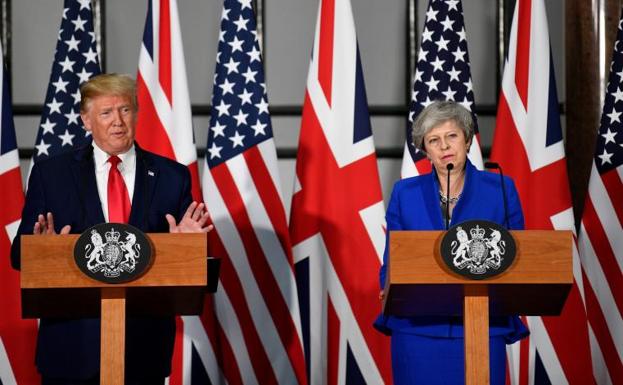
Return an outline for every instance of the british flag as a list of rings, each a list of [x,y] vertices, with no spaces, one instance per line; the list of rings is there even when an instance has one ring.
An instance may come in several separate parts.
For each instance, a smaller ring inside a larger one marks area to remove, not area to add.
[[[210,122],[202,184],[205,201],[210,210],[215,236],[211,238],[211,254],[222,258],[220,287],[214,298],[214,320],[207,314],[201,318],[214,353],[207,349],[198,352],[203,363],[218,362],[207,369],[211,383],[248,384],[306,384],[304,355],[296,284],[285,210],[281,194],[276,152],[269,113],[261,53],[259,46],[252,0],[225,0],[222,14],[212,100],[213,109]]]
[[[563,141],[544,1],[540,0],[519,0],[516,4],[511,30],[508,55],[506,59],[491,158],[500,164],[508,175],[514,178],[521,200],[527,229],[541,229],[574,230],[574,222]],[[509,349],[510,365],[510,379],[513,384],[546,384],[553,383],[594,384],[582,287],[582,273],[577,251],[574,247],[573,266],[575,282],[561,315],[557,317],[525,317],[531,336]]]
[[[137,119],[136,139],[141,146],[150,151],[177,161],[187,166],[191,172],[193,200],[202,201],[198,170],[196,146],[194,140],[191,109],[187,81],[182,39],[176,0],[147,0],[147,13],[139,59],[137,78],[137,96],[139,107]],[[204,346],[205,331],[201,328],[195,330],[193,325],[200,325],[197,317],[177,317],[176,339],[172,369],[168,384],[176,385],[188,382],[192,377],[192,356],[196,345]]]
[[[350,0],[320,0],[312,57],[308,77],[296,166],[296,178],[292,203],[290,230],[293,241],[307,362],[310,384],[378,384],[391,382],[389,340],[370,327],[381,308],[374,305],[378,300],[378,276],[384,244],[384,210],[361,64]]]
[[[589,332],[595,380],[599,384],[623,384],[623,203],[621,199],[623,195],[623,137],[621,117],[623,110],[623,12],[618,27],[617,39],[614,46],[608,86],[606,92],[589,185],[589,189],[585,204],[578,241],[583,269],[584,289],[589,326]]]
[[[93,18],[90,0],[65,0],[62,19],[49,83],[46,95],[43,112],[35,144],[36,152],[33,158],[35,162],[78,147],[90,140],[90,133],[84,130],[79,112],[80,95],[79,86],[83,83],[101,72],[96,44],[96,39],[93,27]]]
[[[0,47],[0,68],[2,72],[0,88],[2,100],[0,102],[0,185],[4,186],[0,190],[0,227],[0,308],[2,312],[0,319],[0,384],[9,385],[33,385],[41,383],[34,364],[34,357],[37,328],[37,320],[22,320],[21,313],[19,274],[10,267],[10,250],[11,242],[17,231],[21,216],[21,211],[24,201],[17,145],[12,113],[9,86],[4,68],[2,50]]]
[[[79,86],[91,77],[100,73],[90,0],[65,0],[53,63],[42,116],[35,143],[34,162],[71,150],[91,139],[84,129],[79,114],[80,93]],[[0,300],[0,305],[4,309],[12,309],[7,313],[13,315],[0,321],[18,328],[2,335],[5,352],[0,347],[0,378],[3,384],[39,384],[40,380],[34,365],[34,356],[37,322],[33,320],[20,323],[18,276],[0,266],[0,285],[7,285],[7,290]],[[4,202],[16,202],[3,205],[2,219],[9,236],[16,231],[23,201],[15,137],[9,112],[7,83],[3,81],[4,92],[3,96],[1,149],[2,185],[10,187],[3,188],[1,194]],[[5,247],[3,240],[0,248],[4,257]]]
[[[197,162],[197,153],[193,133],[192,118],[187,81],[184,54],[176,0],[148,0],[147,14],[139,60],[137,79],[137,95],[140,108],[138,113],[136,138],[142,147],[148,150],[177,161],[189,167],[192,178],[192,193],[195,200],[201,200],[201,196]]]
[[[476,133],[469,151],[468,156],[472,163],[479,169],[483,168],[482,154],[480,148],[476,114],[474,112],[474,95],[469,60],[466,32],[464,24],[462,5],[460,0],[430,0],[428,6],[415,72],[406,136],[401,173],[403,178],[419,175],[431,171],[431,165],[423,152],[413,146],[411,124],[424,108],[436,100],[451,100],[459,103],[472,112]]]

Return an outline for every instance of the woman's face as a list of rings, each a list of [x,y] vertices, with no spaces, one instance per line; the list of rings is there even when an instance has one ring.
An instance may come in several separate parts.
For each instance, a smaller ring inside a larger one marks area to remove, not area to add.
[[[469,145],[466,141],[465,135],[463,131],[454,121],[450,120],[443,123],[433,128],[424,136],[423,144],[426,152],[433,165],[438,172],[446,169],[448,163],[452,163],[455,170],[462,170],[465,165]]]

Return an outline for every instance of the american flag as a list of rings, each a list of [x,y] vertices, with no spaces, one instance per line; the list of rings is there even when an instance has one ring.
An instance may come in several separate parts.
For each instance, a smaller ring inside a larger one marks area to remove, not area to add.
[[[193,200],[202,201],[198,170],[196,146],[194,140],[191,109],[186,74],[185,61],[176,0],[148,0],[146,20],[139,58],[137,78],[137,95],[139,107],[137,119],[136,139],[142,148],[177,161],[188,166],[191,173]],[[200,325],[197,317],[177,317],[176,322],[177,328],[172,370],[169,380],[170,385],[186,384],[192,377],[192,361],[194,344],[202,344],[202,338],[192,338],[197,335],[204,337],[206,333],[201,327],[193,331],[193,325]]]
[[[527,229],[574,230],[574,222],[553,67],[551,56],[544,0],[519,0],[516,4],[510,36],[508,55],[506,59],[491,158],[502,166],[505,172],[514,179],[520,196]],[[561,315],[557,317],[528,317],[524,318],[531,333],[530,337],[509,348],[511,384],[547,384],[551,383],[590,384],[594,382],[592,371],[585,310],[582,295],[582,274],[577,251],[574,246],[573,267],[575,281]]]
[[[589,186],[578,240],[583,271],[584,290],[589,326],[589,332],[595,380],[599,384],[623,384],[623,201],[623,187],[621,179],[623,175],[623,125],[621,121],[623,110],[623,14],[622,14],[614,47],[609,79],[597,140]]]
[[[20,222],[22,206],[24,202],[18,152],[10,98],[9,87],[3,61],[2,49],[0,47],[0,67],[2,71],[0,78],[1,99],[0,104],[0,184],[2,188],[0,192],[0,227],[0,308],[2,312],[0,319],[0,384],[9,385],[33,385],[41,383],[34,364],[34,358],[37,328],[37,320],[25,320],[21,318],[20,288],[18,272],[12,269],[9,262],[11,241],[14,237]]]
[[[90,134],[84,130],[80,116],[79,106],[80,100],[79,85],[101,72],[96,45],[96,39],[93,27],[93,19],[90,0],[65,0],[62,19],[49,83],[46,95],[43,112],[36,140],[34,158],[35,162],[73,149],[90,140]]]
[[[284,206],[281,195],[276,153],[268,107],[261,53],[259,46],[252,0],[225,0],[222,14],[212,100],[213,108],[207,142],[203,183],[204,199],[210,211],[217,236],[211,239],[211,254],[222,258],[220,287],[214,298],[214,311],[218,324],[216,328],[206,327],[220,367],[217,373],[208,373],[212,382],[225,379],[229,384],[306,384],[305,366],[298,301],[291,248]],[[199,353],[204,364],[212,359],[209,354]],[[209,317],[203,316],[202,321],[209,324]]]
[[[311,384],[372,384],[391,383],[389,340],[371,327],[381,307],[373,305],[378,295],[378,275],[385,241],[384,224],[384,209],[360,58],[350,0],[320,0],[312,57],[309,70],[296,165],[296,178],[292,203],[290,229],[294,249],[306,353]]]
[[[462,5],[460,0],[430,0],[426,14],[425,24],[418,53],[409,116],[406,132],[406,141],[404,150],[401,174],[403,178],[422,174],[431,171],[431,164],[426,158],[425,154],[414,147],[411,128],[411,124],[424,108],[436,100],[451,100],[459,103],[472,112],[476,132],[468,156],[471,161],[477,168],[482,169],[483,165],[482,156],[480,149],[476,115],[474,111],[474,95],[470,68],[466,33],[463,17]]]

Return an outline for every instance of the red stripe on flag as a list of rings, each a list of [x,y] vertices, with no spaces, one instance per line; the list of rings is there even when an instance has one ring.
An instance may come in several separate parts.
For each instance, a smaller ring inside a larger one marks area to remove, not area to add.
[[[623,292],[623,277],[609,240],[604,228],[594,208],[591,195],[585,201],[585,205],[582,221],[586,230],[586,236],[588,237],[597,257],[597,261],[601,267],[607,283],[613,295],[617,307],[620,314],[623,314],[623,295],[617,295]]]
[[[415,166],[418,172],[418,175],[421,175],[426,174],[432,172],[432,165],[430,161],[426,158],[423,159],[416,162],[415,161]]]
[[[600,175],[603,182],[606,191],[615,210],[616,215],[618,219],[619,223],[623,223],[623,204],[619,202],[621,202],[621,197],[623,197],[623,185],[620,178],[619,174],[616,169],[614,169],[604,173]]]
[[[170,4],[169,0],[160,0],[159,37],[159,41],[158,45],[159,49],[158,76],[160,84],[168,100],[170,105],[172,105],[172,74],[171,35]]]
[[[339,381],[339,368],[340,356],[339,352],[340,340],[340,321],[330,297],[328,298],[327,305],[327,338],[328,342],[327,353],[327,379],[321,379],[330,385],[338,385]]]
[[[531,339],[530,335],[524,339],[520,341],[519,357],[519,385],[529,385],[529,354]],[[527,325],[527,318],[522,316],[522,321]]]
[[[335,4],[334,0],[322,0],[321,8],[319,40],[318,60],[318,80],[323,91],[328,104],[331,105],[332,97],[333,54],[334,44],[334,22]]]
[[[137,95],[139,106],[137,117],[136,139],[142,148],[173,160],[177,160],[166,130],[158,118],[157,112],[153,103],[147,87],[144,82],[142,74],[139,72],[137,75]]]
[[[590,282],[584,273],[583,278],[585,283],[584,290],[589,322],[597,340],[607,368],[612,384],[623,384],[623,364],[621,361],[605,318],[600,305],[599,301],[594,292]]]
[[[528,110],[528,98],[529,76],[530,64],[531,24],[532,4],[531,0],[523,0],[518,2],[519,9],[518,18],[518,24],[515,72],[515,81],[518,92],[525,109]]]
[[[183,385],[183,362],[184,358],[183,353],[184,327],[182,320],[180,316],[175,317],[176,328],[175,341],[172,359],[171,373],[169,377],[169,385]]]
[[[191,180],[192,184],[191,189],[192,196],[194,201],[199,202],[203,202],[203,198],[201,190],[201,186],[200,181],[197,160],[187,166],[189,169],[191,176]]]

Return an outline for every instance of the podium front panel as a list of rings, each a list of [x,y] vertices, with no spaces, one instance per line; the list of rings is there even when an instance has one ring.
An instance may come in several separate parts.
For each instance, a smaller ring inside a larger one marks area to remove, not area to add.
[[[570,231],[552,231],[530,230],[528,231],[510,231],[517,244],[517,254],[514,262],[508,270],[497,276],[483,280],[470,280],[452,271],[444,264],[439,253],[439,248],[444,232],[438,231],[391,231],[390,236],[390,258],[387,270],[386,294],[383,306],[384,314],[406,317],[422,315],[461,315],[463,311],[464,286],[485,284],[488,288],[491,315],[523,314],[528,315],[556,315],[560,313],[573,282],[572,259],[572,235]]]

